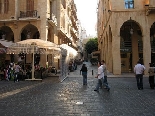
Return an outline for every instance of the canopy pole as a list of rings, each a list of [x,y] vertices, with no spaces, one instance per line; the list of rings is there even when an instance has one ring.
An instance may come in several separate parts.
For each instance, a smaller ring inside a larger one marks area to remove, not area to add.
[[[36,79],[34,77],[34,44],[33,47],[33,55],[32,68],[32,79]]]

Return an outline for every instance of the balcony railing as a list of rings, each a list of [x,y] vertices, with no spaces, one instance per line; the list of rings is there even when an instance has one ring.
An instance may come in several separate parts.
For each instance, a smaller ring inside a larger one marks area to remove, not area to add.
[[[130,41],[121,41],[120,46],[120,51],[123,52],[132,52],[132,42]],[[142,41],[138,41],[138,51],[141,52],[143,51],[143,42]],[[152,47],[152,42],[151,45]]]
[[[37,17],[37,10],[32,10],[34,11],[20,11],[20,18],[33,17]]]

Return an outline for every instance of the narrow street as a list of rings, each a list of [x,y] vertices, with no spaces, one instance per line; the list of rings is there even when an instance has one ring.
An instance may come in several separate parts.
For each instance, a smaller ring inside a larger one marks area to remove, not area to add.
[[[144,90],[138,90],[136,86],[136,82],[135,78],[131,77],[109,77],[108,80],[111,89],[109,92],[104,89],[100,89],[99,93],[94,91],[97,81],[97,79],[92,76],[92,69],[95,75],[97,70],[97,66],[93,66],[88,63],[86,63],[88,67],[89,72],[88,77],[88,85],[83,87],[82,82],[82,75],[80,73],[81,64],[76,71],[70,73],[69,77],[65,79],[62,83],[58,82],[58,79],[52,77],[44,78],[43,82],[33,81],[22,81],[15,83],[12,81],[8,82],[4,81],[0,81],[0,112],[1,116],[155,116],[155,90],[152,90],[149,88],[148,79],[146,76],[144,79]]]

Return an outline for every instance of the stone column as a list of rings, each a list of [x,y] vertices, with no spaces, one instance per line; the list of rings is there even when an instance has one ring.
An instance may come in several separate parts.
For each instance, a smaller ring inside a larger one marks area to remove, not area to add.
[[[146,67],[145,74],[148,72],[149,64],[151,61],[151,51],[150,38],[150,33],[148,32],[147,34],[146,32],[144,36],[143,34],[143,56],[144,66]],[[149,30],[149,29],[148,28],[148,30]]]
[[[121,73],[121,65],[120,50],[120,36],[116,35],[116,33],[114,34],[113,32],[112,45],[112,51],[113,65],[113,74],[118,75],[122,74]]]
[[[13,18],[17,19],[18,15],[18,0],[15,0],[15,17]]]
[[[138,60],[139,60],[139,56],[138,45],[138,34],[137,36],[135,32],[132,36],[131,34],[132,46],[132,69],[133,69],[135,65],[136,65]]]
[[[14,42],[18,42],[21,41],[20,34],[18,30],[18,28],[14,28],[13,30],[14,36]],[[16,62],[18,62],[18,57],[20,57],[16,54],[14,54],[14,62],[18,63]]]

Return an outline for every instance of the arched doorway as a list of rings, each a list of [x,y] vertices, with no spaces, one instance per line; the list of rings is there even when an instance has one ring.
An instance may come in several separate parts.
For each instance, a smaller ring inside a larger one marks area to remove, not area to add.
[[[154,22],[151,27],[150,30],[150,36],[151,50],[151,63],[155,63],[155,22]]]
[[[14,34],[11,28],[7,26],[3,25],[5,26],[0,27],[0,40],[3,42],[1,43],[3,46],[5,50],[10,44],[14,42]],[[11,55],[7,54],[4,52],[0,55],[2,56],[4,56],[0,58],[0,67],[3,66],[5,66],[10,64],[10,62],[14,62],[14,56],[12,53]]]
[[[27,25],[23,28],[23,29],[21,33],[21,42],[22,40],[31,39],[39,39],[40,38],[40,34],[36,26],[32,25],[33,24],[29,24]]]
[[[121,72],[133,72],[133,69],[135,65],[136,65],[138,60],[140,60],[142,64],[143,62],[143,47],[142,36],[142,32],[139,25],[138,24],[138,23],[133,20],[131,20],[131,19],[127,21],[123,23],[123,24],[120,29],[120,45],[121,61]]]

